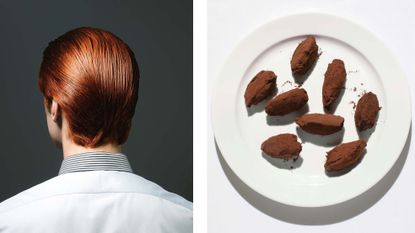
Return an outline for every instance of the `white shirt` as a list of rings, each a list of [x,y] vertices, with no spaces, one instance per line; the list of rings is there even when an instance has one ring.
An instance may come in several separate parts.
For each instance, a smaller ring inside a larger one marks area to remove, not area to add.
[[[166,232],[192,232],[192,203],[177,195],[166,191],[156,184],[132,173],[129,163],[125,155],[101,152],[97,153],[87,153],[69,156],[63,161],[59,176],[31,188],[5,201],[0,204],[0,232],[30,233],[63,233],[67,232],[86,233],[94,232],[109,233],[147,232],[151,233]]]

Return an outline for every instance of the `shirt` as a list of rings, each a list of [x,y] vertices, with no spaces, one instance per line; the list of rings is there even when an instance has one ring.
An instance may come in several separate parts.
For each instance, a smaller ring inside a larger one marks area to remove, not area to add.
[[[102,233],[110,233],[147,232],[151,233],[172,232],[192,232],[192,203],[177,195],[169,192],[152,182],[132,173],[127,157],[122,153],[115,154],[104,152],[90,152],[69,156],[64,159],[58,176],[22,192],[0,204],[0,233],[64,233],[68,232],[85,233],[97,232]]]

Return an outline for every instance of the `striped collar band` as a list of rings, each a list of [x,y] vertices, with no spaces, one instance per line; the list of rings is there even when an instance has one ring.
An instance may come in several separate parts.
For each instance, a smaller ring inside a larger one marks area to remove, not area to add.
[[[109,171],[113,171],[132,172],[132,170],[126,155],[119,153],[113,153],[101,151],[96,152],[89,152],[78,154],[72,155],[65,158],[62,163],[60,168],[59,175],[67,173],[77,172],[94,171],[100,171],[104,170]]]

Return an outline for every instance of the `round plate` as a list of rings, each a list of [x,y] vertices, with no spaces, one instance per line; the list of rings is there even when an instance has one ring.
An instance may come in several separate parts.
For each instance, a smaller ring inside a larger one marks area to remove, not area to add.
[[[271,199],[285,204],[303,207],[318,207],[336,204],[350,199],[366,191],[382,178],[391,168],[400,155],[405,143],[410,127],[410,97],[404,75],[391,53],[386,48],[374,35],[362,27],[343,18],[331,15],[312,13],[306,13],[284,17],[266,24],[250,34],[238,45],[224,65],[213,94],[212,109],[213,127],[217,144],[225,160],[239,178],[255,191]],[[291,57],[296,47],[307,35],[315,35],[321,54],[314,68],[302,86],[307,90],[309,97],[308,106],[295,113],[282,117],[268,117],[264,111],[265,101],[248,109],[244,103],[244,92],[249,81],[261,70],[273,70],[277,75],[277,95],[298,86],[294,81],[290,68]],[[293,122],[295,117],[306,112],[313,113],[323,113],[322,98],[322,83],[327,66],[335,57],[345,61],[347,76],[344,92],[334,113],[345,117],[344,130],[331,136],[318,136],[305,133]],[[365,155],[359,164],[347,173],[335,176],[330,176],[325,173],[324,165],[326,153],[339,143],[352,141],[361,138],[368,139]],[[286,162],[263,155],[260,148],[261,143],[269,137],[282,133],[296,133],[302,142],[303,149],[298,160]],[[369,90],[378,96],[381,108],[376,127],[359,134],[354,125],[354,108],[361,95]]]

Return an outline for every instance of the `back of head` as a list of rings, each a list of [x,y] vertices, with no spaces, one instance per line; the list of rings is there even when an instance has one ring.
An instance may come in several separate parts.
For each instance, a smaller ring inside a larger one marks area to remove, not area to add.
[[[69,137],[78,145],[92,148],[109,143],[121,145],[126,141],[131,125],[131,121],[134,114],[138,96],[139,76],[138,66],[134,55],[130,48],[120,39],[110,32],[94,28],[83,27],[71,30],[50,43],[44,52],[38,81],[39,87],[45,98],[47,105],[51,103],[52,99],[58,103],[68,123]]]

